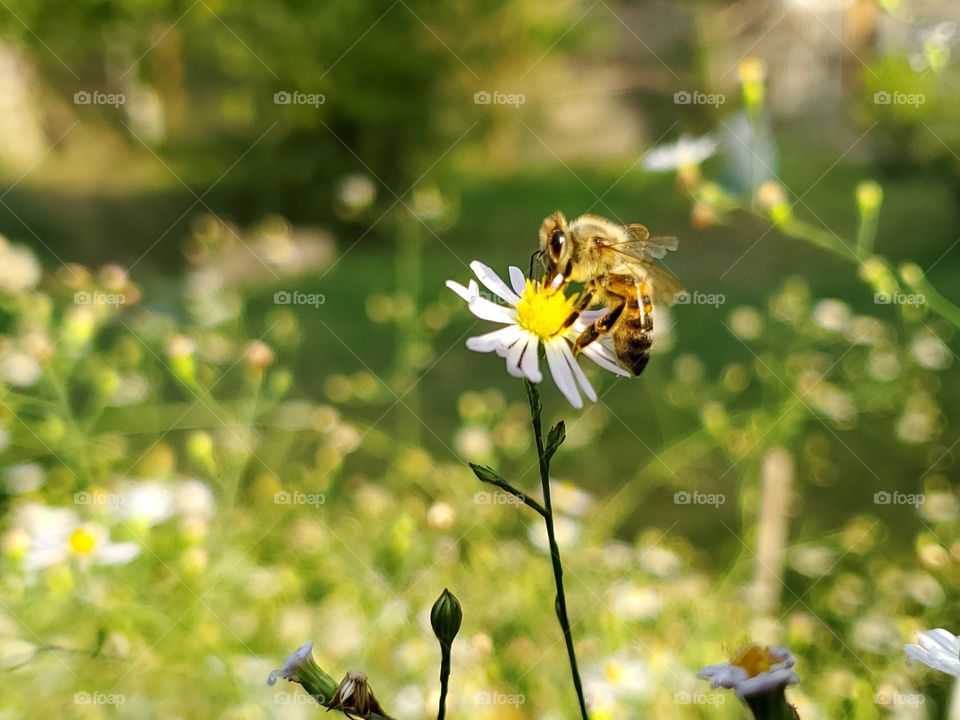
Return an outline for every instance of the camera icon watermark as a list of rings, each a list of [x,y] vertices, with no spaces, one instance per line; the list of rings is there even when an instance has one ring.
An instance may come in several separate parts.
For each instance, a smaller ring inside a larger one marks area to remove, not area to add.
[[[904,505],[911,506],[918,508],[925,503],[925,495],[921,493],[905,493],[897,491],[879,491],[874,494],[874,505],[895,505],[899,506]]]
[[[126,701],[125,695],[116,693],[105,693],[96,691],[92,692],[84,691],[75,693],[73,697],[74,704],[81,705],[107,705],[116,706],[123,705]]]
[[[126,96],[121,93],[106,93],[99,91],[84,91],[76,91],[73,97],[73,101],[75,105],[104,105],[118,108],[126,102]]]
[[[525,695],[518,693],[505,693],[497,691],[483,691],[475,693],[474,702],[478,705],[502,705],[519,706],[525,704],[526,700]]]
[[[316,705],[317,700],[311,695],[303,693],[276,692],[273,697],[274,704],[279,705]]]
[[[316,507],[321,506],[325,504],[325,495],[321,493],[308,493],[297,491],[279,491],[274,494],[273,502],[277,505],[302,505]]]
[[[716,107],[723,105],[726,101],[726,95],[719,93],[705,93],[696,90],[692,91],[681,90],[675,93],[673,99],[675,105],[706,105]]]
[[[326,298],[324,294],[312,293],[306,293],[298,291],[278,291],[274,293],[273,302],[277,305],[302,305],[311,306],[317,308],[326,303]]]
[[[705,305],[717,308],[721,305],[725,304],[725,295],[718,293],[705,293],[697,291],[680,291],[674,297],[675,303],[679,305]]]
[[[691,692],[685,691],[679,691],[674,694],[674,703],[680,705],[703,705],[722,706],[726,701],[726,696],[719,693],[708,693],[700,691]]]
[[[97,305],[118,306],[126,304],[126,296],[122,293],[107,293],[100,291],[79,291],[74,294],[73,300],[74,304],[81,305]]]
[[[524,504],[522,499],[508,492],[501,492],[479,491],[474,494],[473,500],[474,504],[481,505],[507,505],[518,506]]]
[[[924,705],[926,701],[925,695],[918,693],[902,693],[894,691],[880,691],[875,694],[874,698],[875,704],[883,706],[892,706],[919,707]]]
[[[673,500],[675,505],[685,505],[710,506],[717,508],[726,503],[726,498],[724,494],[716,493],[704,493],[696,491],[692,492],[686,491],[679,491],[674,494]]]
[[[73,501],[75,505],[82,506],[88,506],[103,507],[115,509],[123,507],[126,503],[126,499],[125,494],[109,492],[101,490],[85,490],[74,493]]]
[[[904,293],[900,291],[892,292],[878,292],[874,294],[874,304],[893,305],[920,306],[926,303],[925,295],[921,293]]]
[[[310,106],[317,108],[326,103],[326,95],[319,93],[305,93],[298,91],[279,91],[274,94],[273,99],[274,104],[279,105],[297,105]]]
[[[497,91],[490,92],[486,91],[479,91],[474,94],[473,99],[475,105],[506,105],[518,108],[525,103],[525,95],[518,93],[505,93]]]
[[[918,93],[905,93],[897,91],[892,92],[888,91],[879,91],[874,94],[873,100],[875,105],[905,105],[917,108],[926,102],[926,95]]]

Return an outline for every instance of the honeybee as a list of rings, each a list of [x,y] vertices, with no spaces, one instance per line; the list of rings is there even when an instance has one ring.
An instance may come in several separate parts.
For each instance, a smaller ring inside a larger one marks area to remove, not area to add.
[[[638,224],[621,225],[596,215],[583,215],[570,222],[558,211],[544,220],[540,228],[540,254],[545,264],[548,282],[560,275],[563,282],[583,283],[584,288],[566,325],[571,326],[583,311],[597,303],[607,306],[610,310],[591,324],[576,339],[573,349],[575,355],[600,337],[611,335],[617,358],[635,376],[639,376],[648,363],[652,344],[653,320],[653,302],[671,305],[683,286],[673,274],[651,261],[663,258],[667,252],[677,248],[677,238],[653,237],[645,226]]]

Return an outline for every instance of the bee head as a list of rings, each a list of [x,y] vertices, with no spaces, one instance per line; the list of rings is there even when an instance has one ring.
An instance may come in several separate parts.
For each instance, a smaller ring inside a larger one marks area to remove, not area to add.
[[[544,261],[548,281],[552,280],[558,273],[567,279],[572,270],[572,244],[568,235],[567,220],[559,210],[545,219],[541,225],[539,233],[540,241],[540,251]]]

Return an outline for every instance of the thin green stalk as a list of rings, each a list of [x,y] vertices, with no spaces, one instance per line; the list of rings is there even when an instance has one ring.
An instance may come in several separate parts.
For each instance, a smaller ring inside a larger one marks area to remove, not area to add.
[[[441,692],[437,720],[444,720],[446,712],[445,706],[448,689],[451,666],[451,646],[445,643],[441,643],[441,663],[440,674]]]
[[[544,500],[543,507],[556,589],[556,613],[563,632],[573,679],[583,720],[589,719],[576,657],[571,628],[568,616],[563,581],[563,572],[559,549],[556,541],[550,484],[550,458],[545,449],[542,428],[542,409],[539,393],[535,386],[528,381],[524,380],[530,406],[532,423],[537,447],[540,475]]]

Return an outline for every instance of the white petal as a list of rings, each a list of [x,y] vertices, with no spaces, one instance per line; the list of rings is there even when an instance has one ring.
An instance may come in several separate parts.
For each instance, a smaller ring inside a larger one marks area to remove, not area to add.
[[[583,404],[569,365],[563,354],[562,347],[566,347],[565,341],[555,339],[545,343],[546,357],[550,371],[555,383],[574,408],[582,408]]]
[[[960,651],[960,640],[950,632],[942,628],[935,628],[919,635],[919,644],[923,647],[932,651],[936,648],[952,656],[957,656]]]
[[[526,288],[526,278],[521,269],[515,266],[510,266],[509,273],[511,284],[518,296],[522,296]]]
[[[502,323],[511,323],[515,322],[516,316],[516,310],[512,308],[499,305],[485,298],[477,297],[468,302],[468,309],[476,316],[482,319]]]
[[[515,305],[519,302],[519,295],[513,292],[500,277],[494,273],[492,269],[478,261],[472,261],[469,266],[475,273],[482,284],[499,297],[509,302],[510,304]]]
[[[470,280],[469,285],[466,287],[457,282],[452,280],[449,280],[444,284],[468,303],[479,295],[479,288],[475,280]]]
[[[110,543],[103,546],[96,552],[96,558],[99,563],[106,565],[114,565],[125,564],[131,561],[138,556],[140,552],[140,548],[136,543],[130,542],[124,542],[122,543]]]
[[[582,351],[585,356],[602,368],[620,376],[627,377],[632,376],[626,370],[619,366],[616,357],[611,351],[597,340],[589,345]]]
[[[528,341],[527,346],[521,361],[521,366],[523,373],[531,382],[538,383],[542,381],[542,374],[539,368],[539,339],[535,336],[531,335]]]
[[[24,568],[28,571],[33,571],[43,569],[63,562],[67,556],[67,549],[65,545],[60,545],[56,546],[38,547],[29,550],[24,558]]]
[[[565,341],[561,341],[562,343],[561,351],[565,359],[573,372],[573,375],[586,395],[592,402],[596,402],[597,396],[595,392],[578,363],[571,350]]]
[[[521,337],[510,347],[506,355],[506,365],[508,373],[512,376],[519,378],[524,377],[521,367],[521,360],[527,344],[525,337]]]
[[[504,355],[508,349],[519,336],[522,332],[517,326],[512,325],[493,331],[480,336],[469,338],[466,342],[466,347],[471,350],[478,352],[497,352]]]

